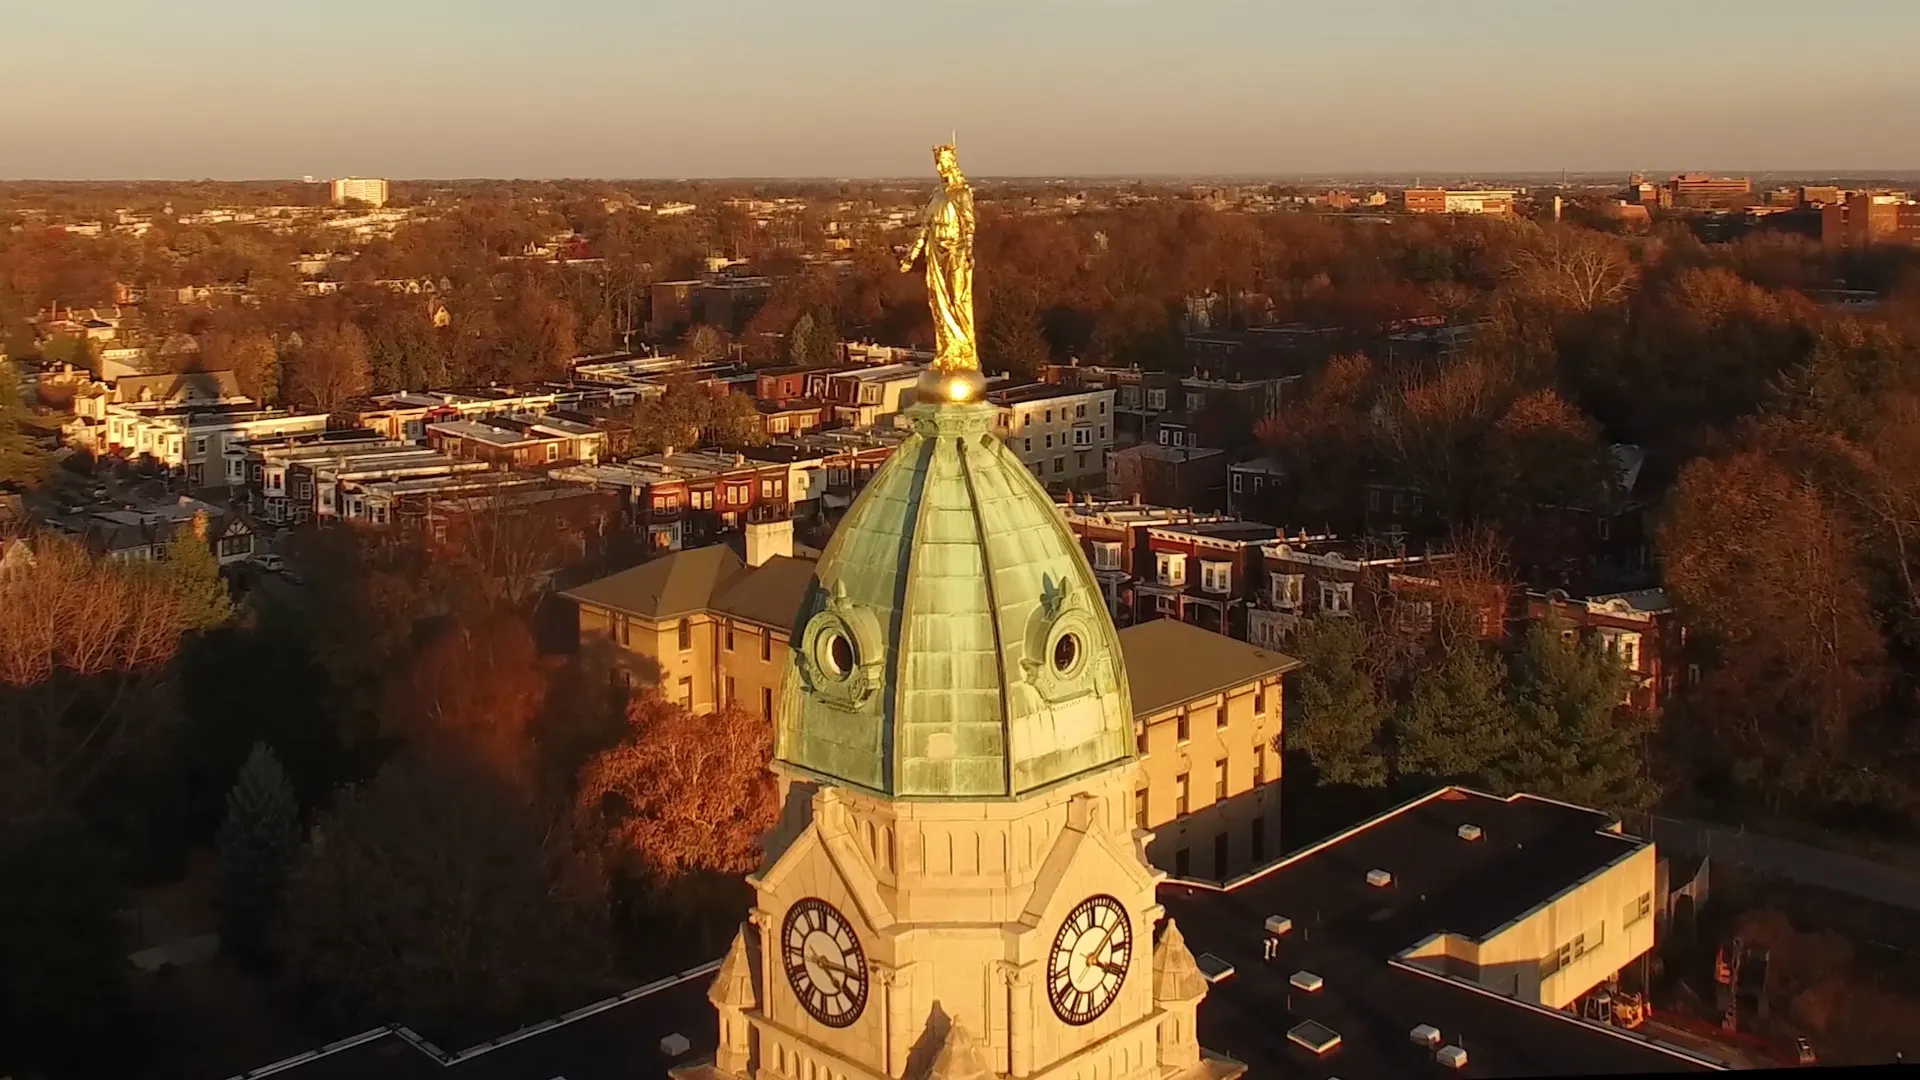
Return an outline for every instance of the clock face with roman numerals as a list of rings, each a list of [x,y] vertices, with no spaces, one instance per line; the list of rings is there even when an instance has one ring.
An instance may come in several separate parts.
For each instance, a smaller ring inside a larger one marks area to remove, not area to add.
[[[1083,901],[1069,913],[1057,935],[1047,964],[1047,993],[1056,1014],[1069,1025],[1088,1024],[1105,1012],[1117,997],[1129,968],[1132,950],[1132,929],[1130,917],[1123,905],[1112,897],[1097,895]]]
[[[867,999],[868,973],[863,952],[846,918],[827,902],[811,898],[798,900],[789,910],[784,921],[781,938],[783,965],[788,979],[801,1005],[819,1022],[837,1028],[849,1026],[859,1018]]]

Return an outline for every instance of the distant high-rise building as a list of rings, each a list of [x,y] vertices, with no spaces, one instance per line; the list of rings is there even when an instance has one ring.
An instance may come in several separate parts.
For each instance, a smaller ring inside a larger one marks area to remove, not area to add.
[[[389,185],[386,179],[349,177],[332,180],[331,185],[331,196],[333,204],[344,205],[351,201],[375,207],[384,206],[389,199]]]

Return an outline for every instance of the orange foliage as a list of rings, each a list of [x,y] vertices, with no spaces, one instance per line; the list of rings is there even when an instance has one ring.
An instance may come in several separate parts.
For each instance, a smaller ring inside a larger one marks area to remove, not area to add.
[[[532,754],[528,728],[546,700],[545,670],[529,631],[520,619],[504,614],[483,614],[461,622],[426,645],[407,673],[390,688],[387,713],[394,728],[411,735],[453,739],[467,746],[501,776],[523,782],[529,775]]]
[[[624,861],[665,885],[701,872],[735,876],[753,870],[760,859],[760,840],[777,819],[775,782],[767,767],[772,755],[771,726],[734,708],[703,716],[651,693],[630,703],[628,736],[583,768],[576,799],[576,818],[585,833],[598,839],[614,861]]]

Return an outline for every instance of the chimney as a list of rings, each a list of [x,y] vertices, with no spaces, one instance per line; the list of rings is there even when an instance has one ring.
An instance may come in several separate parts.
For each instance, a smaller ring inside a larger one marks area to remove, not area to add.
[[[767,522],[748,521],[745,528],[746,561],[749,567],[758,568],[777,556],[792,558],[793,554],[793,522],[790,517]]]

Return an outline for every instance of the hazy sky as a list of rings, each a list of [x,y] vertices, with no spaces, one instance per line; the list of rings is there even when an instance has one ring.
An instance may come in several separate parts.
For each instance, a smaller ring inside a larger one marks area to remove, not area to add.
[[[9,44],[0,93],[0,177],[607,177],[900,175],[928,172],[927,145],[958,129],[964,166],[977,175],[1086,173],[1580,170],[1887,170],[1920,168],[1920,0],[951,0],[0,0],[0,34]]]

